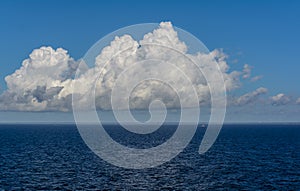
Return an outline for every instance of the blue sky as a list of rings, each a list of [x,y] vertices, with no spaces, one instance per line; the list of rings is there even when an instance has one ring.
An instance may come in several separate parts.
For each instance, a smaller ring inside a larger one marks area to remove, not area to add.
[[[198,38],[211,50],[221,47],[229,57],[228,62],[232,69],[241,70],[244,64],[250,64],[253,68],[252,75],[263,75],[262,79],[255,83],[244,82],[243,87],[235,92],[240,95],[252,91],[260,86],[268,88],[270,96],[283,93],[296,98],[300,97],[300,89],[298,83],[300,79],[299,45],[300,41],[300,1],[198,1],[102,1],[18,1],[0,1],[0,21],[1,25],[0,36],[0,49],[2,58],[0,66],[0,83],[2,91],[6,89],[4,77],[15,71],[34,49],[45,45],[55,47],[64,47],[75,60],[81,58],[90,47],[103,36],[115,30],[132,24],[167,21],[171,21],[174,25],[190,32]],[[238,63],[233,62],[237,59]]]

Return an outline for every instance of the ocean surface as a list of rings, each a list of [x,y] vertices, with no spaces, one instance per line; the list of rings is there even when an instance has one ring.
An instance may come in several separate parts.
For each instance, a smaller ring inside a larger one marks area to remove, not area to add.
[[[206,128],[199,127],[194,137],[186,149],[171,161],[154,168],[138,170],[131,170],[113,166],[100,158],[90,151],[81,138],[75,125],[0,125],[0,190],[300,190],[300,125],[224,125],[217,140],[211,149],[203,155],[198,154],[199,145]],[[145,136],[131,135],[119,126],[105,126],[106,129],[114,140],[131,147],[146,148],[161,144],[173,134],[177,126],[165,125],[155,133]]]

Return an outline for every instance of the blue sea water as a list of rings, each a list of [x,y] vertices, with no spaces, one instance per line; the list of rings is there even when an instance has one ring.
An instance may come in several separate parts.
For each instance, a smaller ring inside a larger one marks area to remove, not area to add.
[[[205,128],[199,127],[193,139],[186,149],[171,161],[155,168],[136,170],[125,169],[111,165],[97,156],[85,145],[78,132],[75,125],[0,125],[0,190],[300,190],[300,125],[268,125],[224,125],[216,142],[210,150],[202,156],[197,153]],[[177,126],[165,125],[158,131],[150,135],[141,136],[130,134],[120,127],[116,126],[106,126],[105,128],[116,141],[131,147],[146,148],[160,144],[170,137]]]

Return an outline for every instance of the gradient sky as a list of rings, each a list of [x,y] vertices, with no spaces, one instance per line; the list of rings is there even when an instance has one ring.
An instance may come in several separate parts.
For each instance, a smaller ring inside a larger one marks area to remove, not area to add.
[[[167,21],[171,21],[174,25],[190,32],[198,38],[211,50],[221,47],[229,57],[228,62],[233,70],[241,70],[244,64],[250,64],[253,68],[253,76],[262,75],[262,79],[255,83],[244,82],[243,88],[237,90],[237,94],[243,94],[260,87],[268,88],[270,96],[283,93],[296,98],[300,97],[300,90],[299,86],[300,78],[299,46],[300,42],[300,1],[198,1],[109,1],[105,2],[99,1],[16,1],[0,1],[0,21],[1,25],[0,36],[0,49],[2,58],[0,66],[0,80],[1,92],[6,89],[4,77],[12,73],[21,66],[22,61],[27,58],[33,49],[46,45],[54,47],[62,47],[69,51],[70,55],[76,59],[81,58],[90,47],[98,40],[107,34],[115,30],[132,24]]]

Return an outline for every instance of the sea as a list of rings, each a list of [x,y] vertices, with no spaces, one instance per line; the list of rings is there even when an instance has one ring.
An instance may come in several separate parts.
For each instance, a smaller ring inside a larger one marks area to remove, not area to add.
[[[209,151],[201,155],[198,153],[199,146],[206,128],[200,125],[189,145],[178,155],[170,161],[154,168],[140,169],[127,169],[110,164],[93,153],[84,143],[75,125],[43,124],[0,124],[0,190],[300,190],[300,124],[228,124],[224,125],[215,143]],[[114,140],[130,147],[145,148],[158,145],[170,138],[176,129],[177,125],[164,125],[156,132],[146,136],[128,134],[122,127],[115,125],[106,125],[105,128]]]

